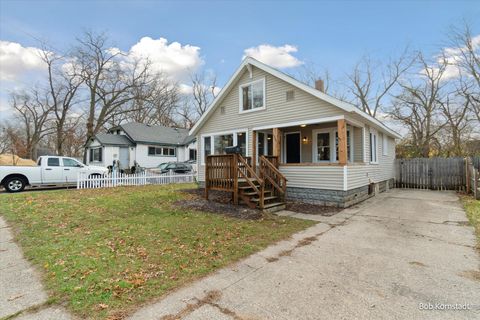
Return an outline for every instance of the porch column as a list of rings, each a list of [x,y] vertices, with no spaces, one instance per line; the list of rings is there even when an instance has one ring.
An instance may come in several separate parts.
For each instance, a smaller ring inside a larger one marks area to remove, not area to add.
[[[279,164],[281,161],[280,162],[281,150],[281,132],[279,128],[273,128],[273,156],[279,157],[278,158]]]
[[[252,148],[252,168],[253,166],[255,173],[256,171],[256,167],[257,149],[257,145],[256,147],[257,141],[257,133],[256,131],[252,131],[252,144],[251,142]]]
[[[338,139],[338,154],[339,164],[342,165],[346,165],[347,163],[347,136],[346,123],[345,119],[339,119],[338,121],[337,119]]]

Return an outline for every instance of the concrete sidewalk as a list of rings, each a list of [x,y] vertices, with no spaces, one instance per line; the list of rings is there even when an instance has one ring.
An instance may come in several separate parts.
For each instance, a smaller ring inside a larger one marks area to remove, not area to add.
[[[0,318],[15,315],[19,315],[14,319],[54,319],[58,320],[67,319],[71,319],[68,313],[60,307],[48,306],[46,304],[48,297],[42,286],[39,278],[36,272],[24,258],[20,249],[13,240],[12,232],[2,217],[0,217]]]
[[[337,319],[480,319],[480,260],[475,248],[475,238],[472,228],[467,226],[467,220],[455,193],[447,192],[393,190],[330,217],[312,216],[320,223],[294,236],[289,240],[278,243],[236,264],[175,292],[133,314],[130,319]],[[422,308],[463,308],[465,303],[468,310],[422,310]],[[283,215],[294,215],[300,218],[312,218],[284,211]]]

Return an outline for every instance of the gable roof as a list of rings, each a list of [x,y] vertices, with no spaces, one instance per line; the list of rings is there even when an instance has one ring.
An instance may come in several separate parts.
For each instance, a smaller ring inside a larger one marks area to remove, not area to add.
[[[243,60],[241,64],[230,79],[211,104],[205,113],[201,116],[199,120],[190,131],[190,135],[195,135],[204,123],[216,108],[219,103],[228,92],[241,75],[245,67],[254,66],[290,84],[312,95],[337,107],[347,112],[357,114],[369,122],[380,128],[395,138],[401,138],[401,136],[386,126],[381,122],[358,108],[352,104],[342,101],[305,84],[284,73],[265,64],[251,57],[248,57]]]
[[[188,133],[188,129],[178,128],[174,128],[162,126],[154,126],[138,123],[130,123],[119,125],[119,126],[133,142],[139,143],[152,144],[184,145],[191,141]]]
[[[126,146],[130,146],[134,144],[132,142],[127,136],[123,135],[117,135],[104,133],[100,133],[95,136],[96,139],[103,145],[107,145]]]

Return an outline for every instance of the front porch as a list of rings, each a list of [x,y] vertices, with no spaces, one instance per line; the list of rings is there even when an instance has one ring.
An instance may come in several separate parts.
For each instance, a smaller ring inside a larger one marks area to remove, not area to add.
[[[252,128],[251,141],[251,146],[253,166],[255,167],[259,156],[264,155],[279,158],[279,167],[302,166],[341,166],[365,163],[365,131],[363,127],[351,121],[342,118],[335,121],[305,123],[257,128]]]

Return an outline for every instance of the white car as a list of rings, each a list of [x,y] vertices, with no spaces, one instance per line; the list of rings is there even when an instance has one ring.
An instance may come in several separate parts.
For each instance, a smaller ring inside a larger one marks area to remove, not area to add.
[[[0,166],[0,184],[9,192],[20,192],[28,185],[34,187],[67,186],[71,186],[76,185],[78,174],[83,173],[88,177],[102,175],[108,173],[108,169],[103,167],[91,166],[87,166],[75,159],[67,157],[51,156],[41,156],[37,162],[37,166],[33,167],[23,166]]]

